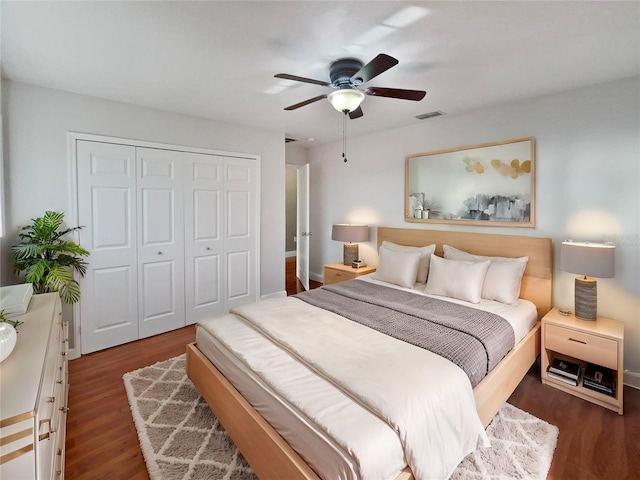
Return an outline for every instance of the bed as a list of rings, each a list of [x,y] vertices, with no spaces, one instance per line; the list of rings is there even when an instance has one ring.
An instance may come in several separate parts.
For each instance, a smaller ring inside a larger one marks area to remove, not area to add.
[[[276,429],[257,411],[264,407],[260,398],[248,402],[238,390],[246,391],[240,380],[228,374],[238,389],[218,370],[227,368],[215,358],[213,363],[208,357],[214,357],[202,343],[187,346],[187,373],[256,473],[261,478],[319,478],[315,471],[296,451],[300,449],[299,442],[308,440],[313,435],[303,430],[297,437],[290,431],[298,427],[288,427],[272,420]],[[520,290],[520,298],[534,304],[534,314],[540,319],[551,307],[552,257],[551,240],[546,238],[424,230],[387,228],[379,227],[377,233],[379,248],[385,241],[400,245],[420,247],[435,244],[435,254],[442,258],[444,245],[470,254],[494,257],[528,257]],[[535,360],[540,350],[540,323],[534,321],[534,327],[522,335],[515,346],[473,389],[472,395],[482,427],[487,425],[521,380]],[[396,479],[410,479],[415,477],[409,467],[403,467]],[[295,450],[278,432],[282,432],[296,448]],[[199,326],[200,338],[204,338],[204,329]],[[323,472],[323,476],[327,477],[335,474]],[[383,444],[383,434],[379,440]],[[373,425],[371,431],[377,431]]]

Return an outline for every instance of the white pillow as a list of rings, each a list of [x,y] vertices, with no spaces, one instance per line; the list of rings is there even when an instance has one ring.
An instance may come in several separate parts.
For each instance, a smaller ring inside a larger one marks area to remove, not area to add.
[[[474,303],[479,303],[481,299],[481,293],[486,274],[491,261],[477,262],[469,262],[449,260],[433,255],[431,257],[430,272],[424,293],[450,297]]]
[[[430,263],[430,256],[434,253],[436,246],[435,244],[422,247],[406,246],[387,241],[382,241],[381,247],[398,252],[420,252],[421,256],[416,279],[416,283],[425,283],[427,280]]]
[[[413,287],[416,281],[416,276],[421,256],[421,252],[397,252],[380,246],[379,262],[374,277],[379,280],[409,288]]]
[[[443,245],[444,253],[444,258],[454,260],[463,261],[480,262],[489,260],[491,263],[486,275],[482,292],[482,298],[493,300],[507,304],[512,304],[516,303],[520,295],[521,284],[523,275],[528,261],[528,257],[511,258],[505,257],[491,257],[474,255],[457,249],[447,245]]]

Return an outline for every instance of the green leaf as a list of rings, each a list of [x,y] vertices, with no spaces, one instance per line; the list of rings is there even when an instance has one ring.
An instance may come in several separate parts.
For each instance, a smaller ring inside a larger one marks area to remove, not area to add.
[[[84,277],[88,265],[83,257],[88,256],[90,252],[64,236],[83,227],[72,227],[60,230],[64,217],[64,213],[51,211],[45,211],[44,216],[32,220],[32,224],[18,228],[18,235],[20,242],[12,247],[12,251],[14,259],[14,271],[18,274],[24,273],[25,282],[33,283],[35,293],[45,293],[51,291],[59,291],[62,299],[68,303],[76,303],[80,297],[80,286],[74,278],[74,271]]]

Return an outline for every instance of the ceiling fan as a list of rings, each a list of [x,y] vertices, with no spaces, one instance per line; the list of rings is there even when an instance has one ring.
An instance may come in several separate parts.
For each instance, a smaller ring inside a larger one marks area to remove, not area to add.
[[[399,63],[397,59],[382,53],[365,65],[360,60],[353,58],[344,58],[331,63],[329,71],[330,82],[323,81],[282,73],[274,75],[277,78],[335,88],[333,92],[317,96],[296,104],[286,107],[285,110],[293,110],[327,98],[335,109],[349,115],[350,119],[360,118],[363,114],[360,104],[367,95],[418,101],[422,100],[426,94],[426,91],[375,87],[368,87],[361,89],[362,85]]]

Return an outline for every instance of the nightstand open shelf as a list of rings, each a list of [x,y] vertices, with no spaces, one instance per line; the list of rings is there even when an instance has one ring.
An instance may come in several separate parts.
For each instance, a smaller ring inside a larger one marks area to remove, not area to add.
[[[560,315],[557,308],[553,308],[542,320],[541,359],[541,377],[542,383],[549,385],[588,401],[617,412],[623,415],[623,348],[624,330],[622,322],[600,317],[595,321],[584,321],[576,318],[572,315],[566,316]],[[587,362],[614,370],[615,396],[611,396],[583,386],[584,371]],[[557,358],[580,364],[581,372],[577,387],[548,376],[549,365]]]
[[[577,386],[570,385],[554,378],[548,376],[548,368],[543,374],[546,380],[542,383],[550,384],[557,388],[589,401],[597,400],[595,403],[615,411],[618,411],[619,402],[618,398],[619,386],[616,385],[616,396],[611,396],[583,386],[584,373],[587,362],[565,355],[560,354],[552,351],[549,355],[549,365],[556,358],[579,364],[581,367],[581,371]],[[614,371],[614,376],[618,373]]]

